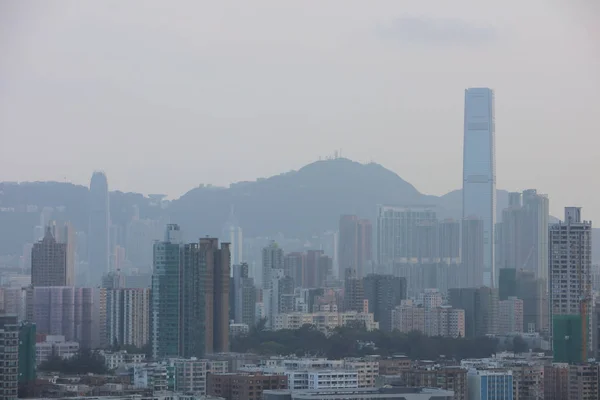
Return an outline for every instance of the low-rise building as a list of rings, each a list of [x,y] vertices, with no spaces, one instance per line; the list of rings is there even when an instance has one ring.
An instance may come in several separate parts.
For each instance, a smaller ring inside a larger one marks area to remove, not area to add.
[[[338,389],[324,390],[310,390],[304,391],[274,390],[264,391],[263,396],[263,400],[337,400],[341,399],[348,400],[452,400],[453,396],[453,392],[439,389],[423,388],[408,388],[393,387],[389,388]]]
[[[35,347],[36,349],[36,364],[39,365],[48,360],[52,356],[56,356],[65,359],[71,358],[77,354],[79,350],[79,343],[71,341],[67,342],[63,335],[46,335],[45,341],[36,343]]]
[[[513,400],[513,379],[512,372],[508,370],[493,370],[489,369],[481,370],[473,369],[468,371],[468,400]]]
[[[103,358],[104,356],[106,366],[108,370],[113,370],[123,364],[136,364],[144,362],[147,356],[143,353],[129,353],[123,350],[122,351],[110,352],[102,352]]]
[[[207,382],[207,394],[221,397],[227,400],[262,400],[263,390],[269,390],[288,389],[287,376],[283,375],[247,374],[209,374]]]

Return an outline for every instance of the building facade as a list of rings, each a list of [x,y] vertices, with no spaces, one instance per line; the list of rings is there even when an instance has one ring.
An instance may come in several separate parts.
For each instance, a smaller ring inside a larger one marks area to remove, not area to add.
[[[148,344],[150,335],[150,289],[132,288],[134,289],[109,289],[106,291],[107,317],[107,337],[108,343],[115,344],[122,346],[134,346],[141,348]]]
[[[17,316],[11,315],[0,315],[0,342],[3,344],[0,347],[0,356],[2,360],[0,363],[0,400],[16,400],[18,397],[19,355],[19,324]]]
[[[102,276],[109,271],[110,261],[109,237],[110,215],[108,185],[106,175],[102,172],[94,172],[91,179],[90,186],[90,202],[89,206],[90,214],[87,245],[88,255],[88,272],[87,280],[89,284],[96,285],[100,285]]]
[[[73,274],[67,272],[67,245],[56,241],[49,226],[42,240],[34,244],[31,253],[31,282],[33,286],[68,286],[72,285]],[[66,284],[69,276],[71,283]]]

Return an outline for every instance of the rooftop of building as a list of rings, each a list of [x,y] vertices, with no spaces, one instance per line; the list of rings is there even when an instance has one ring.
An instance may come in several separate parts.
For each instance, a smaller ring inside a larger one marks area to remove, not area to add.
[[[350,388],[330,389],[308,390],[298,390],[292,391],[296,394],[301,394],[305,396],[318,397],[325,395],[347,396],[354,395],[367,395],[371,394],[375,395],[380,394],[413,394],[426,393],[446,395],[452,395],[453,391],[448,391],[436,388],[416,387],[385,386],[380,388]],[[282,390],[265,390],[263,394],[288,394],[293,392],[289,390],[284,389]]]

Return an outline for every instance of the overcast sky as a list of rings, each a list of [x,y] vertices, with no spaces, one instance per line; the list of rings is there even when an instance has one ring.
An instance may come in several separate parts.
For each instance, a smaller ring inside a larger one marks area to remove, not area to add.
[[[267,176],[297,168],[341,149],[343,156],[362,162],[375,161],[396,172],[424,193],[440,195],[461,186],[464,88],[488,85],[496,90],[497,187],[515,191],[533,187],[550,195],[552,213],[560,216],[564,205],[582,205],[585,217],[600,220],[600,154],[600,23],[600,2],[593,0],[510,0],[491,2],[477,0],[303,1],[36,1],[0,1],[0,180],[66,180],[88,185],[93,169],[106,171],[111,189],[178,196],[200,183],[224,184]]]

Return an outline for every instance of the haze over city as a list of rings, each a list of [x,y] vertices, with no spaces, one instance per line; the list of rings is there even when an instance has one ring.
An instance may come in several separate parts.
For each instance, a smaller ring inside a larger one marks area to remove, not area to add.
[[[105,170],[112,190],[167,194],[174,199],[202,182],[221,185],[273,175],[300,167],[342,148],[343,156],[363,162],[375,161],[396,172],[423,193],[440,195],[461,187],[463,100],[463,88],[483,86],[496,89],[497,186],[502,189],[519,190],[534,187],[551,197],[551,213],[560,217],[564,204],[582,205],[590,218],[600,218],[600,208],[591,200],[599,196],[593,182],[599,163],[589,152],[597,147],[595,115],[600,108],[599,87],[598,2],[586,1],[508,1],[495,6],[465,0],[451,2],[335,1],[318,4],[268,1],[245,3],[182,2],[175,8],[160,2],[63,2],[57,3],[5,2],[1,5],[0,64],[0,181],[65,180],[86,185],[93,170]]]
[[[325,1],[60,1],[4,0],[0,6],[0,399],[122,400],[600,400],[600,251],[597,120],[600,109],[600,1],[508,0],[497,4],[472,0],[392,1],[337,0]]]

